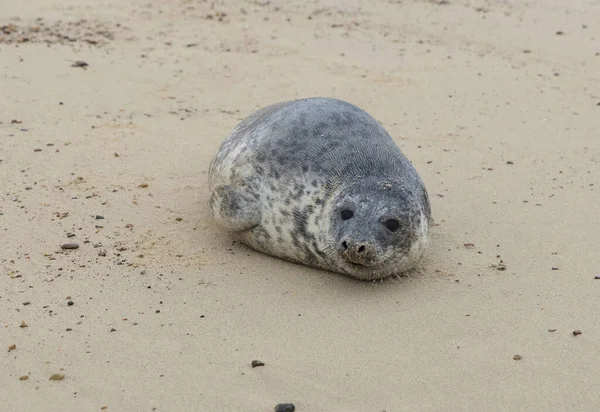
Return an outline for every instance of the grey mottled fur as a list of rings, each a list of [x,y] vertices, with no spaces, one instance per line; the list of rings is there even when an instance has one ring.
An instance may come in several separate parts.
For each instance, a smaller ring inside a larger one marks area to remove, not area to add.
[[[426,244],[431,213],[427,192],[418,174],[381,125],[362,109],[343,101],[327,98],[310,98],[271,105],[256,112],[241,122],[228,136],[213,159],[209,171],[210,204],[215,218],[224,227],[236,233],[243,243],[266,254],[363,279],[376,279],[399,273],[412,268],[420,260]],[[393,233],[384,224],[389,218],[400,222],[400,229]],[[355,215],[346,221],[341,218],[341,210],[351,210]]]

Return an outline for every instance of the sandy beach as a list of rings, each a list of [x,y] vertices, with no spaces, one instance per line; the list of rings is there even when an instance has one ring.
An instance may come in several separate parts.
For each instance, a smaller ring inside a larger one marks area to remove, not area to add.
[[[595,0],[497,1],[476,0],[270,1],[29,0],[1,2],[0,15],[0,403],[2,411],[272,411],[278,403],[294,403],[297,412],[489,411],[599,411],[600,345],[600,222],[600,2]],[[208,205],[207,168],[221,142],[243,117],[270,103],[312,96],[336,97],[359,105],[382,123],[421,175],[429,192],[435,223],[426,255],[416,271],[381,282],[365,282],[262,255],[236,242],[213,222]],[[61,249],[65,243],[77,243],[78,249]]]

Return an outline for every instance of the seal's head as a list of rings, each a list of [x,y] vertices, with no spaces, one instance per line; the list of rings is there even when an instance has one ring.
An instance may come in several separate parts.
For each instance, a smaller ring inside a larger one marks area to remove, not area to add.
[[[404,186],[402,181],[391,179],[365,178],[344,187],[331,200],[328,233],[333,242],[329,246],[330,264],[339,270],[353,277],[366,280],[383,278],[413,268],[420,259],[426,246],[429,226],[429,207],[427,195],[422,188],[411,189]]]

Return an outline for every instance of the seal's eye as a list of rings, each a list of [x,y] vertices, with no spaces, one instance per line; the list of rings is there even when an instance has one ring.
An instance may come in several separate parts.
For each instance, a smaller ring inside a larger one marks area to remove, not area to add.
[[[347,220],[352,218],[353,216],[353,212],[350,210],[342,210],[341,215],[342,220]]]
[[[389,219],[384,223],[386,227],[389,231],[394,232],[398,231],[400,227],[400,222],[399,224],[398,220],[393,219]]]

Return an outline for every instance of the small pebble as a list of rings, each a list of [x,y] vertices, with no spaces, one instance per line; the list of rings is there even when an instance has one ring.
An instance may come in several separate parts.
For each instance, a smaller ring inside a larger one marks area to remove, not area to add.
[[[60,373],[54,373],[49,379],[49,380],[54,381],[60,381],[64,379],[65,375]]]
[[[522,356],[517,354],[518,355],[514,355],[513,358],[515,360],[522,360]]]
[[[87,62],[83,61],[75,61],[71,66],[71,67],[75,67],[84,68],[88,67],[89,65]]]
[[[583,333],[579,330],[575,330],[572,332],[574,336],[577,336],[582,334]]]
[[[24,381],[24,380],[28,380],[29,376],[28,375],[24,375],[25,376],[21,376],[19,379],[19,380]]]
[[[182,221],[183,219],[180,217],[178,217],[174,220],[178,221]]]
[[[23,320],[20,325],[20,328],[27,328],[28,326]]]
[[[12,344],[8,346],[8,349],[9,351],[16,350],[16,344]]]
[[[252,368],[263,366],[265,366],[265,365],[262,361],[258,360],[253,360],[251,363]]]
[[[595,275],[594,279],[600,279],[600,275],[596,276]]]
[[[74,302],[73,301],[69,301],[67,302],[68,306],[73,306],[74,304]]]
[[[548,332],[554,332],[558,329],[548,329]]]
[[[72,243],[66,243],[61,245],[61,248],[64,249],[75,249],[79,248],[79,244],[74,242],[70,242]]]
[[[104,216],[100,215],[96,215],[95,218],[95,219],[100,220],[100,219],[104,219]]]
[[[282,404],[278,404],[274,409],[275,412],[293,412],[295,411],[295,407],[293,404],[289,403],[284,403]]]
[[[147,188],[148,186],[148,184],[146,183],[141,183],[141,184],[137,186],[140,188]]]

